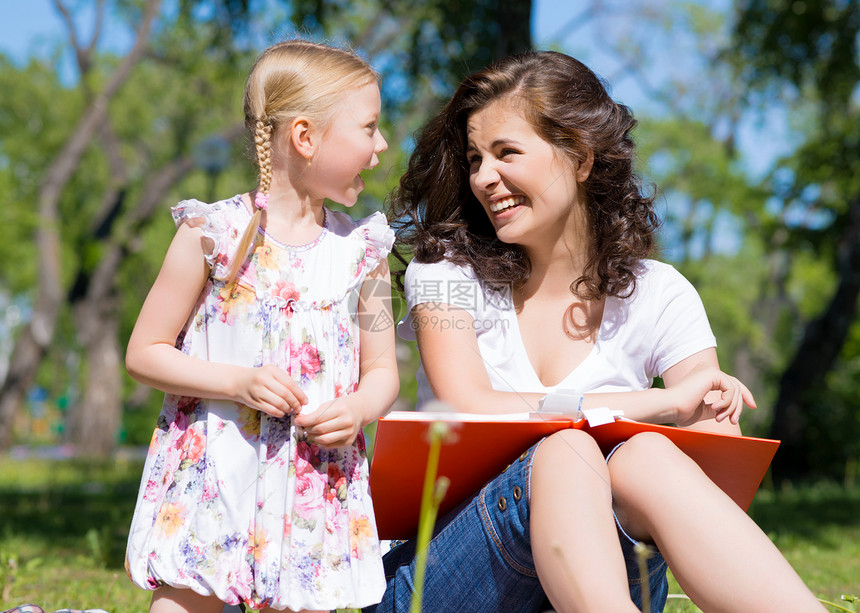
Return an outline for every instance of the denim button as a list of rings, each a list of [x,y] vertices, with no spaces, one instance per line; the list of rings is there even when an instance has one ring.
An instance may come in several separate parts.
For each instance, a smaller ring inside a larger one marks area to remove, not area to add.
[[[518,485],[513,488],[513,496],[515,500],[515,501],[519,501],[521,498],[521,489]]]
[[[500,497],[498,501],[498,507],[501,511],[505,511],[507,505],[506,500],[504,497]]]
[[[519,458],[519,461],[521,461],[525,460],[528,454],[528,450],[524,452],[523,452]]]

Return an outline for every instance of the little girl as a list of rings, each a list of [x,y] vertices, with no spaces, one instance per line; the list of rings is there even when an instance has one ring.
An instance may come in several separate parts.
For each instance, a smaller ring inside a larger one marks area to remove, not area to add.
[[[375,167],[388,144],[378,130],[380,95],[376,75],[364,61],[347,51],[302,41],[290,41],[269,47],[257,60],[247,82],[244,99],[245,121],[255,144],[260,176],[258,189],[214,204],[185,200],[172,210],[178,229],[131,336],[125,362],[133,378],[167,392],[149,452],[128,542],[126,569],[135,583],[154,592],[150,611],[221,612],[224,602],[267,610],[326,610],[367,605],[379,601],[385,587],[368,484],[368,471],[362,427],[386,413],[398,394],[387,259],[394,237],[380,212],[358,221],[323,207],[324,197],[351,207],[364,186],[360,172]]]

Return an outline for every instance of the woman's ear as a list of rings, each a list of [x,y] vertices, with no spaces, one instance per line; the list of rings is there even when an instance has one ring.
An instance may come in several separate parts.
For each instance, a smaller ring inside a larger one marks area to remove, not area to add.
[[[317,138],[310,121],[307,117],[299,116],[292,120],[289,126],[289,136],[291,145],[299,155],[308,160],[312,159],[317,147]]]
[[[587,158],[577,167],[576,174],[576,179],[578,183],[582,183],[589,177],[594,161],[594,155],[593,150],[589,149],[587,152]]]

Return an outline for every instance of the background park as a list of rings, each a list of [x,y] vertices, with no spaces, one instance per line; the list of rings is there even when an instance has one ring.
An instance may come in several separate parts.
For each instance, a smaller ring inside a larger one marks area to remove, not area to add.
[[[130,380],[123,368],[124,344],[174,231],[168,208],[182,198],[219,199],[247,190],[255,184],[240,113],[244,79],[257,52],[276,40],[299,36],[356,47],[382,75],[383,131],[391,145],[353,212],[357,215],[380,209],[406,164],[414,132],[453,90],[460,78],[497,57],[528,48],[554,48],[579,58],[607,80],[614,96],[637,114],[641,174],[660,188],[661,254],[698,287],[718,340],[721,365],[749,385],[760,405],[741,420],[745,434],[778,438],[783,444],[749,511],[830,610],[860,611],[849,595],[860,595],[860,317],[860,3],[850,0],[354,0],[36,0],[5,3],[0,36],[0,440],[0,610],[29,601],[46,608],[102,608],[112,613],[145,611],[150,597],[130,584],[123,569],[124,547],[145,452],[162,396]],[[414,398],[415,347],[398,346],[403,384],[398,409],[409,408]],[[698,611],[684,598],[672,598],[666,611]]]

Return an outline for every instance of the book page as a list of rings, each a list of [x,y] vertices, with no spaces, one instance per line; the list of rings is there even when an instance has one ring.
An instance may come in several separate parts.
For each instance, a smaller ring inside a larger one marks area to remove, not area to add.
[[[448,412],[422,411],[391,411],[383,419],[393,419],[413,421],[444,421],[467,422],[490,421],[526,421],[530,419],[530,412],[499,414],[491,414]]]
[[[491,414],[433,411],[390,411],[383,419],[399,420],[423,422],[439,421],[456,422],[509,422],[541,420],[546,421],[570,421],[571,416],[553,412],[526,412]]]

